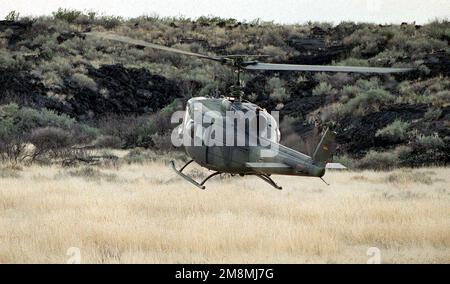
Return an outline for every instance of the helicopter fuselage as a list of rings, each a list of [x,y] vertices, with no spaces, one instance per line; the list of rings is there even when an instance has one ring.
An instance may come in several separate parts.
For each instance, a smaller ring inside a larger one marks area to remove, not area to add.
[[[244,175],[272,174],[283,175],[309,176],[322,177],[325,172],[325,163],[316,161],[311,157],[280,144],[279,132],[277,122],[268,112],[254,104],[247,102],[236,101],[225,98],[220,99],[214,98],[193,98],[187,102],[186,115],[182,127],[182,135],[190,135],[194,140],[196,135],[203,143],[196,145],[184,145],[186,152],[195,162],[204,167],[217,172]],[[212,129],[204,126],[209,124],[203,121],[214,122],[233,119],[236,112],[240,112],[245,115],[250,112],[254,112],[256,119],[252,119],[251,115],[247,115],[248,121],[245,130],[240,129],[238,123],[232,125],[232,128],[218,128],[222,135],[211,135]],[[230,135],[234,135],[231,145],[224,143]],[[202,121],[196,121],[195,114],[202,116]],[[204,131],[199,131],[195,127],[201,125]],[[253,138],[254,144],[248,143]]]

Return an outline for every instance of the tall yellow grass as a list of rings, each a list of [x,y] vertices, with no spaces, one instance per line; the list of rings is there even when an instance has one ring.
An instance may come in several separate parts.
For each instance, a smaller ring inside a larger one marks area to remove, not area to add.
[[[366,263],[369,257],[367,251],[369,247],[379,247],[383,263],[450,263],[450,168],[402,169],[391,172],[328,172],[324,178],[332,185],[327,187],[320,179],[297,177],[273,177],[285,188],[280,192],[254,177],[218,178],[211,180],[206,191],[201,191],[178,177],[163,164],[152,163],[144,165],[130,165],[115,169],[101,169],[101,176],[85,177],[73,173],[76,169],[64,169],[56,167],[30,167],[18,172],[20,176],[4,174],[0,178],[0,263],[66,263],[69,257],[65,254],[70,247],[80,248],[82,263],[322,263]]]

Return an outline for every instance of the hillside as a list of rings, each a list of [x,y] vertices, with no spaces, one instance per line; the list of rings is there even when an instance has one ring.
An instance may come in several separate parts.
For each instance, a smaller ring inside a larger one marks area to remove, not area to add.
[[[51,17],[17,18],[12,12],[6,21],[0,21],[0,106],[0,115],[4,123],[10,118],[9,128],[14,129],[18,117],[9,107],[14,103],[23,108],[39,110],[47,109],[72,121],[91,135],[76,142],[97,143],[108,141],[107,145],[122,148],[141,147],[164,148],[170,132],[169,113],[192,96],[227,95],[233,77],[230,70],[213,62],[83,37],[82,31],[107,31],[164,45],[202,53],[219,54],[266,54],[271,56],[265,61],[281,63],[400,67],[412,66],[418,69],[410,74],[378,76],[346,74],[254,72],[244,74],[246,99],[261,105],[269,110],[280,110],[282,138],[284,144],[308,152],[318,139],[314,123],[318,118],[324,123],[336,124],[339,161],[351,166],[380,168],[398,166],[442,165],[450,163],[450,47],[450,22],[436,21],[423,26],[408,24],[386,26],[371,24],[346,22],[335,25],[324,23],[309,23],[305,25],[282,25],[257,21],[242,23],[232,19],[210,18],[202,17],[198,19],[145,17],[124,20],[119,17],[101,17],[92,13],[84,14],[77,11],[59,10]],[[0,149],[10,141],[8,131],[0,131]],[[35,127],[57,127],[69,129],[69,124],[39,123]],[[32,132],[34,126],[27,125],[26,131]]]

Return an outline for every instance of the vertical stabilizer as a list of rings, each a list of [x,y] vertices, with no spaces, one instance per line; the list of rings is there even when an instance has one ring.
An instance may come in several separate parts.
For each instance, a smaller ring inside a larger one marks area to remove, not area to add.
[[[327,129],[323,135],[319,143],[316,148],[312,157],[314,162],[317,166],[324,167],[331,158],[334,153],[336,147],[335,142],[335,134],[332,130]]]

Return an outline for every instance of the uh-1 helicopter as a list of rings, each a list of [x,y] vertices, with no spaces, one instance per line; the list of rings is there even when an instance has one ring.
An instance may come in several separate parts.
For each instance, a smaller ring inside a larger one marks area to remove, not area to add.
[[[201,189],[205,189],[205,184],[211,177],[224,173],[243,176],[248,175],[253,175],[257,176],[277,189],[283,189],[270,178],[271,174],[284,175],[319,177],[326,183],[322,178],[335,149],[335,134],[330,128],[326,128],[312,156],[307,155],[280,144],[280,134],[276,119],[264,109],[253,103],[243,100],[243,95],[240,73],[244,70],[260,70],[285,71],[379,73],[391,73],[408,72],[412,68],[400,68],[306,65],[262,63],[253,59],[266,55],[238,55],[212,56],[186,51],[114,34],[99,32],[91,32],[84,35],[125,43],[141,47],[146,47],[214,61],[235,68],[236,81],[231,88],[229,97],[216,98],[212,97],[195,97],[188,100],[182,124],[174,131],[173,140],[180,140],[191,160],[178,170],[173,160],[170,164],[177,174]],[[183,172],[190,163],[195,162],[201,166],[214,171],[202,181],[198,182]],[[244,123],[235,123],[240,117],[244,117]]]

